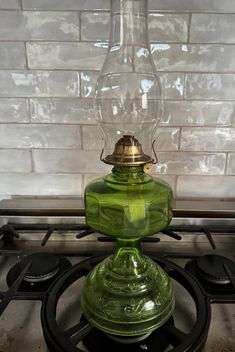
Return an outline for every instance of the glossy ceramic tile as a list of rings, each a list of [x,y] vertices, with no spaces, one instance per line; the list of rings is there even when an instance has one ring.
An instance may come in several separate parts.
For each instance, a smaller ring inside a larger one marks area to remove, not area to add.
[[[108,12],[83,12],[81,15],[81,39],[85,41],[108,41],[110,32],[110,13]]]
[[[0,168],[1,172],[23,172],[23,173],[32,171],[32,167],[31,156],[30,151],[26,150],[5,149],[1,149],[3,150],[0,150]],[[20,174],[19,177],[21,177]]]
[[[21,8],[20,4],[20,0],[1,0],[0,3],[0,9],[19,9]]]
[[[164,112],[161,124],[165,126],[171,125],[176,126],[231,126],[232,124],[234,111],[232,102],[206,101],[166,101],[164,105]]]
[[[157,42],[183,42],[187,41],[188,34],[189,16],[185,14],[174,14],[154,13],[149,14],[149,40],[152,42],[156,41]]]
[[[9,174],[0,174],[0,194],[12,196],[11,195],[18,196],[16,195],[37,196],[56,196],[71,195],[71,196],[83,194],[82,183],[82,176],[78,174],[36,174],[35,173]]]
[[[173,151],[178,150],[179,146],[180,131],[179,128],[169,127],[159,127],[156,132],[155,134],[155,138],[156,142],[155,143],[155,147],[156,151]]]
[[[195,198],[225,198],[229,199],[235,197],[235,176],[191,176],[193,175],[188,176],[184,175],[185,176],[179,176],[177,181],[176,196],[180,198],[188,197]]]
[[[44,12],[24,11],[26,12],[18,11],[0,11],[0,40],[65,40],[69,41],[74,40],[79,40],[79,15],[75,12]],[[17,30],[12,30],[13,28],[17,28]]]
[[[62,150],[34,150],[33,153],[34,163],[36,172],[41,173],[84,173],[99,172],[103,172],[110,170],[110,167],[105,164],[100,162],[99,155],[100,157],[100,151]]]
[[[193,14],[192,16],[190,34],[190,42],[211,43],[235,43],[235,14]]]
[[[45,42],[41,43],[27,43],[27,52],[28,62],[29,68],[34,69],[57,69],[64,70],[68,69],[81,70],[86,70],[101,69],[106,55],[107,49],[107,44],[102,46],[102,43],[74,43]]]
[[[156,68],[161,71],[175,71],[198,72],[196,71],[205,72],[224,72],[235,71],[235,63],[234,59],[235,53],[235,45],[226,45],[192,44],[161,44],[159,43],[151,45],[153,55]]]
[[[235,128],[210,128],[206,127],[202,128],[198,128],[183,128],[181,134],[181,150],[188,151],[215,151],[222,152],[235,151]]]
[[[45,0],[22,0],[24,9],[32,9],[53,10],[92,10],[109,9],[110,5],[110,4],[109,0],[49,0],[51,1]],[[8,0],[3,0],[6,1]]]
[[[22,69],[26,68],[26,66],[25,47],[23,43],[13,42],[0,42],[0,69]]]
[[[228,154],[227,169],[227,174],[230,175],[235,175],[235,153],[230,153]]]
[[[52,123],[59,124],[95,124],[95,116],[93,106],[93,99],[63,98],[49,98],[45,99],[41,98],[39,99],[30,99],[31,123],[39,123],[48,124]],[[0,101],[0,112],[1,110],[1,99]]]
[[[84,126],[80,127],[82,128],[83,148],[86,150],[97,150],[101,151],[104,145],[103,140],[102,141],[103,135],[101,129],[96,125],[92,125],[94,126]]]
[[[67,148],[77,148],[81,146],[80,127],[72,125],[55,125],[17,124],[0,124],[0,148]]]
[[[78,72],[66,71],[0,71],[0,97],[74,97],[79,96],[79,76]]]
[[[201,74],[193,73],[191,74],[187,74],[186,76],[185,99],[217,100],[235,100],[235,74]]]
[[[180,175],[185,175],[189,174],[194,175],[220,175],[224,174],[225,170],[226,160],[226,153],[206,153],[172,152],[159,152],[158,155],[158,163],[155,168],[156,172],[165,174]]]
[[[235,5],[234,0],[205,0],[173,0],[175,1],[169,0],[150,0],[149,2],[150,6],[150,10],[160,11],[166,11],[175,12],[179,11],[188,12],[207,12],[205,13],[212,12],[221,13],[225,12],[226,13],[235,12]]]
[[[22,123],[29,122],[30,118],[29,113],[29,105],[27,99],[19,98],[0,98],[0,122],[3,123]]]

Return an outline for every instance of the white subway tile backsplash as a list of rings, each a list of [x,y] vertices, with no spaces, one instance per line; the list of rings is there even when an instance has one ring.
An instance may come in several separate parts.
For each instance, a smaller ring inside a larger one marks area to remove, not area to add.
[[[0,71],[0,97],[75,97],[79,95],[79,75],[77,72],[67,71]]]
[[[70,125],[72,126],[56,125],[16,124],[0,124],[0,148],[81,148],[80,126]]]
[[[0,69],[25,69],[26,67],[26,63],[25,50],[24,43],[14,42],[0,42]]]
[[[19,98],[0,98],[0,123],[22,123],[29,122],[28,102],[27,99]]]
[[[180,132],[179,128],[169,127],[159,127],[156,132],[155,135],[155,139],[156,141],[154,145],[156,152],[161,151],[174,151],[178,150],[179,146],[179,142]]]
[[[85,98],[92,97],[94,96],[94,90],[95,86],[98,76],[99,72],[91,71],[84,71],[82,72],[81,73],[81,96]]]
[[[229,175],[235,175],[235,153],[228,153],[227,166],[226,174]]]
[[[191,42],[208,43],[235,43],[235,14],[193,14],[191,22],[190,39]]]
[[[101,69],[106,55],[107,49],[107,45],[105,45],[94,43],[73,43],[65,42],[61,43],[57,42],[47,42],[39,43],[32,42],[34,43],[27,43],[27,48],[28,64],[30,69],[59,69],[63,70],[70,69],[78,69],[82,70],[97,69]]]
[[[24,9],[30,9],[51,10],[98,10],[109,9],[110,7],[110,1],[108,0],[49,0],[51,1],[45,0],[22,0]]]
[[[171,73],[159,73],[160,80],[161,80],[163,95],[164,99],[183,99],[184,89],[184,74],[182,73],[177,73],[173,72]]]
[[[235,100],[235,74],[201,74],[193,73],[186,75],[186,80],[185,95],[186,99],[190,99],[191,100],[196,99],[207,100]]]
[[[70,41],[75,40],[79,40],[79,18],[76,12],[44,12],[28,11],[23,12],[21,11],[0,11],[0,40],[23,40],[21,41],[30,40],[65,40]]]
[[[30,151],[26,150],[3,149],[0,149],[0,169],[1,173],[8,172],[21,172],[25,173],[30,172],[32,171],[31,158]]]
[[[226,160],[226,153],[209,153],[175,152],[161,152],[157,154],[158,156],[158,162],[155,167],[155,172],[166,174],[179,175],[189,174],[190,175],[220,175],[224,174],[225,170]]]
[[[151,13],[149,16],[148,22],[149,34],[149,38],[150,42],[183,42],[187,41],[188,33],[189,16],[185,14],[171,14],[155,13]]]
[[[161,122],[162,126],[231,126],[233,118],[233,102],[206,101],[187,101],[165,101],[164,106],[164,113]]]
[[[31,122],[35,123],[39,123],[48,124],[52,123],[61,124],[95,124],[95,115],[93,105],[93,99],[63,98],[49,98],[45,99],[41,98],[39,99],[30,99]],[[0,101],[0,112],[1,110],[1,99]]]
[[[235,71],[235,63],[234,59],[235,51],[235,45],[222,45],[214,44],[216,45],[200,44],[162,44],[158,43],[151,45],[152,52],[156,68],[161,71],[175,71],[198,72],[196,71],[205,72],[224,72]]]
[[[104,173],[109,171],[111,167],[101,162],[99,157],[100,153],[99,151],[69,150],[58,150],[34,150],[33,152],[34,164],[36,172],[41,173],[86,173],[99,172]]]
[[[20,1],[18,0],[0,0],[0,9],[20,9],[21,5],[20,7]]]
[[[209,128],[207,127],[199,128],[193,127],[195,128],[183,128],[181,134],[181,150],[188,151],[215,151],[222,152],[235,151],[235,128]]]
[[[228,155],[227,168],[227,172],[225,172],[229,175],[235,175],[235,153],[229,153]]]
[[[234,0],[191,0],[149,0],[150,10],[161,11],[179,12],[177,11],[185,12],[217,12],[226,13],[235,12],[235,5]]]
[[[179,176],[177,182],[176,197],[183,198],[188,198],[186,197],[195,198],[225,198],[229,199],[235,197],[235,176],[187,176]]]
[[[148,20],[149,36],[150,42],[179,42],[187,40],[188,33],[188,29],[189,15],[183,14],[150,13]],[[81,19],[81,34],[82,40],[87,41],[108,41],[109,37],[110,27],[110,14],[106,12],[83,12]]]
[[[82,175],[78,174],[35,174],[31,173],[16,174],[11,173],[7,174],[0,174],[0,191],[1,195],[24,196],[70,196],[83,195]]]
[[[82,126],[83,146],[84,149],[87,150],[97,150],[101,151],[104,145],[103,140],[102,141],[103,135],[101,129],[96,125],[90,126]]]
[[[109,37],[110,29],[110,13],[104,12],[83,12],[81,15],[81,36],[82,40],[87,41],[108,41]]]
[[[95,177],[110,172],[111,167],[104,164],[99,159],[103,144],[101,131],[97,128],[93,106],[94,87],[105,58],[110,26],[110,0],[0,0],[0,192],[5,198],[14,195],[57,196],[82,195],[84,186]],[[149,37],[155,63],[159,71],[165,103],[164,114],[156,135],[155,148],[160,162],[153,168],[153,175],[170,182],[178,197],[234,197],[235,173],[235,129],[234,120],[235,80],[235,2],[231,0],[154,0],[150,0]]]

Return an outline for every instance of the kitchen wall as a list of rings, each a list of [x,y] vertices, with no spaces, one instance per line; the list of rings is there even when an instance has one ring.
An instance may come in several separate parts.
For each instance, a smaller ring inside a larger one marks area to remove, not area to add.
[[[0,199],[16,196],[61,196],[82,195],[85,184],[90,180],[109,171],[110,167],[100,162],[101,137],[94,120],[92,105],[94,84],[105,57],[109,28],[109,0],[0,0]],[[234,111],[235,87],[235,0],[150,0],[149,30],[153,56],[161,78],[165,99],[165,110],[163,119],[157,134],[157,151],[159,162],[154,168],[154,174],[170,182],[177,197],[224,198],[235,198],[235,134]]]

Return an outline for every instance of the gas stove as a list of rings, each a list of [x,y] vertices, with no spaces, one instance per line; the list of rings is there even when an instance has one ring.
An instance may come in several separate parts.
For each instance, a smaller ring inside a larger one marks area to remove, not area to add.
[[[142,250],[161,266],[169,275],[173,283],[176,300],[175,312],[164,325],[147,336],[121,338],[117,336],[106,334],[91,326],[82,314],[79,298],[86,274],[98,263],[113,251],[114,243],[110,238],[93,232],[85,223],[83,203],[76,203],[76,209],[64,206],[74,202],[62,202],[53,207],[47,202],[43,209],[37,200],[33,205],[13,207],[5,204],[1,212],[0,247],[0,352],[35,351],[125,351],[184,352],[189,351],[220,352],[235,352],[235,217],[232,205],[214,203],[214,209],[204,202],[180,202],[175,205],[174,217],[170,226],[161,233],[142,239]]]

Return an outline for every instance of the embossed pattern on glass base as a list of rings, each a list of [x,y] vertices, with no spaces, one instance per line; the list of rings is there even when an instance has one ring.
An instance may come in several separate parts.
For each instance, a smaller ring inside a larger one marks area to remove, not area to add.
[[[115,254],[109,257],[94,268],[94,269],[87,277],[82,296],[82,308],[88,320],[96,327],[110,334],[125,336],[130,336],[143,335],[161,326],[164,322],[168,320],[174,307],[174,297],[171,282],[168,276],[161,267],[145,256],[142,256],[137,248],[132,248],[124,247],[117,250]]]

